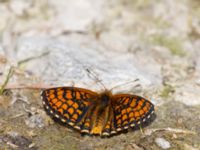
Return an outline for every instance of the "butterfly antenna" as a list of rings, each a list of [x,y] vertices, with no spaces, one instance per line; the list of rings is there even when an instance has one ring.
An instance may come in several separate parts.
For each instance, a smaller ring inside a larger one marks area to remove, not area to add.
[[[91,71],[88,67],[82,64],[82,62],[81,62],[69,53],[70,58],[71,58],[77,63],[81,65],[82,65],[83,68],[89,73],[91,77],[93,77],[94,80],[106,90],[107,89],[106,86],[101,82],[103,81],[99,79],[95,73]]]
[[[125,82],[121,84],[115,86],[110,89],[110,91],[111,91],[116,88],[126,85],[133,82],[133,83],[139,81],[138,77],[137,79],[135,79],[131,81]],[[140,84],[136,84],[135,87],[140,86]]]
[[[89,69],[87,68],[85,68],[87,72],[88,72],[91,77],[93,77],[94,80],[106,90],[106,86],[103,84],[102,80],[99,79],[96,74]]]

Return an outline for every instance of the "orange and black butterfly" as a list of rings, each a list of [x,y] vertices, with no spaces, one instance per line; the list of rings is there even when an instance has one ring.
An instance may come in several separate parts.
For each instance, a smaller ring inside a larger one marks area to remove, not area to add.
[[[151,102],[144,98],[136,95],[124,94],[119,94],[113,95],[110,90],[99,94],[95,92],[86,89],[74,87],[55,87],[57,88],[52,88],[42,91],[41,95],[43,102],[44,107],[49,114],[62,122],[67,124],[78,130],[82,133],[87,133],[93,135],[109,136],[132,127],[137,126],[146,122],[149,120],[154,112],[154,106]]]

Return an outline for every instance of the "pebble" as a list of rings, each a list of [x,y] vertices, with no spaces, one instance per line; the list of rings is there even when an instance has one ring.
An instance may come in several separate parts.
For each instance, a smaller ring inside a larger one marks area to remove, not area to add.
[[[155,141],[158,146],[163,149],[169,149],[171,147],[169,142],[163,138],[156,138]]]
[[[40,127],[44,127],[44,125],[42,117],[39,115],[34,115],[32,116],[25,121],[25,123],[28,127],[33,128],[38,127],[42,128]]]

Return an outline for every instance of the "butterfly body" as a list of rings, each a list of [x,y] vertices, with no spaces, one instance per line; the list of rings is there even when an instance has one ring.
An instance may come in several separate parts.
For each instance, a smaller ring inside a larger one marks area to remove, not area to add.
[[[43,100],[44,107],[50,115],[69,125],[78,130],[82,133],[87,133],[93,135],[100,135],[107,136],[129,128],[147,121],[154,112],[154,107],[152,103],[142,97],[134,95],[126,94],[119,94],[113,95],[111,91],[108,90],[101,93],[97,93],[86,89],[74,87],[58,87],[56,88],[46,89],[42,91],[41,96]]]

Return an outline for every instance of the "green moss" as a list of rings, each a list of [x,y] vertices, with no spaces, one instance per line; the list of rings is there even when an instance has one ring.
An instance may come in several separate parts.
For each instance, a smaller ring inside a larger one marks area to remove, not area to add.
[[[151,40],[153,43],[158,45],[163,46],[168,48],[172,54],[173,55],[181,56],[182,57],[186,55],[186,54],[182,46],[181,41],[177,38],[173,37],[171,38],[160,35],[154,35]]]
[[[170,97],[170,95],[174,90],[174,88],[168,85],[166,87],[165,85],[160,94],[160,95],[162,98],[166,98]]]

